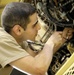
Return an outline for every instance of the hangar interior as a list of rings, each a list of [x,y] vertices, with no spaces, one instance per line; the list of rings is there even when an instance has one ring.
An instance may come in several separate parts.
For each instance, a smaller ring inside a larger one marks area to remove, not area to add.
[[[12,2],[28,2],[35,6],[37,10],[39,21],[41,25],[41,30],[40,30],[36,39],[36,42],[37,40],[39,44],[43,45],[51,35],[54,31],[62,31],[64,27],[70,27],[74,28],[74,0],[0,0],[0,15],[1,17],[1,13],[6,4]],[[65,43],[63,45],[53,56],[53,58],[50,66],[48,70],[48,75],[74,75],[74,33],[72,39],[69,40]],[[31,46],[34,48],[35,48],[37,47]],[[38,48],[39,50],[40,48],[40,47]]]

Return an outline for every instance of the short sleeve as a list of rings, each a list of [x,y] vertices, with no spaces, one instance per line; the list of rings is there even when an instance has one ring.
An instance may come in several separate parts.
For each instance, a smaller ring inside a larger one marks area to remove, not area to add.
[[[11,62],[23,57],[29,55],[23,48],[22,50],[22,47],[15,41],[16,40],[11,37],[0,37],[0,63],[2,67],[4,67]]]

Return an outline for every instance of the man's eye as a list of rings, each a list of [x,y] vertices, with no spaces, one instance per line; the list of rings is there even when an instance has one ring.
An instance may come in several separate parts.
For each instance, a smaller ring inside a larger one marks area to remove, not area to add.
[[[38,19],[33,25],[34,28],[37,24],[38,22]]]

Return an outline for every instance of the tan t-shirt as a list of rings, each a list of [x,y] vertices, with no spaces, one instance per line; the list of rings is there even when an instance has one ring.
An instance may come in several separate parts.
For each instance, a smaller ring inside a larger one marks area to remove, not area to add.
[[[0,75],[4,75],[2,73],[7,71],[5,70],[10,70],[9,66],[8,65],[9,63],[23,57],[29,55],[16,41],[12,36],[5,31],[4,30],[4,29],[0,27]],[[6,72],[5,75],[7,75]]]

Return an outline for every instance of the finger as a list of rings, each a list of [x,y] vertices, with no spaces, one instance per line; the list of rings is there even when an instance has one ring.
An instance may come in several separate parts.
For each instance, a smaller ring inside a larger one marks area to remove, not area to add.
[[[63,31],[62,37],[65,39],[66,39],[70,38],[68,37],[73,35],[72,32],[73,34],[73,29],[71,28],[65,28]]]
[[[58,32],[61,36],[63,32],[60,31]]]
[[[72,33],[68,33],[67,36],[72,36],[73,34]]]
[[[71,36],[68,36],[67,40],[68,38],[68,40],[72,38],[72,35],[69,35]]]

